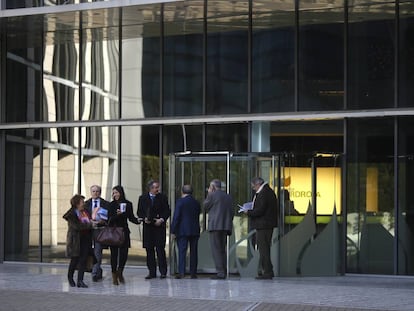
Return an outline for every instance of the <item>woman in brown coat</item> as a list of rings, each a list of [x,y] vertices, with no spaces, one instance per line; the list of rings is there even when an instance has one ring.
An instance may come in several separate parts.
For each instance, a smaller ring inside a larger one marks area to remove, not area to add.
[[[77,194],[70,199],[71,207],[62,217],[68,222],[68,227],[66,245],[66,255],[71,258],[68,271],[68,280],[71,287],[75,287],[75,283],[73,279],[74,272],[79,263],[79,268],[77,278],[77,287],[87,288],[88,286],[83,282],[83,278],[86,267],[87,257],[91,253],[92,237],[92,224],[89,213],[84,208],[84,196]]]

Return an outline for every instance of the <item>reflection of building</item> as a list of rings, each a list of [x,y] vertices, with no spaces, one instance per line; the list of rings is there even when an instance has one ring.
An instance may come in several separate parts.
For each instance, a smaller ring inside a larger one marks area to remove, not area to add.
[[[62,6],[63,1],[32,1],[38,8],[26,8],[28,1],[7,1],[2,1],[0,51],[0,172],[0,227],[5,228],[0,245],[0,260],[60,261],[65,224],[60,218],[74,192],[88,193],[88,187],[94,183],[103,185],[105,198],[110,200],[110,188],[119,182],[124,185],[129,199],[135,203],[147,179],[160,178],[166,193],[169,189],[169,153],[183,151],[214,151],[286,153],[292,155],[283,164],[292,175],[291,198],[302,213],[306,210],[298,200],[309,195],[313,165],[317,166],[317,189],[331,189],[328,196],[350,225],[341,232],[342,245],[349,243],[349,247],[342,250],[342,272],[413,274],[414,198],[409,194],[414,185],[413,144],[414,9],[412,1],[360,2],[317,1],[230,0],[166,2],[150,1],[73,1]],[[232,172],[240,183],[233,191],[247,192],[244,183],[243,166]],[[139,227],[132,227],[135,251],[139,253]],[[344,155],[333,159],[314,157],[316,152]],[[329,214],[330,205],[318,201],[318,213]],[[260,173],[273,176],[267,162]],[[207,174],[213,169],[207,165],[198,169]],[[205,193],[201,181],[198,188],[199,197]],[[301,176],[308,186],[296,185]],[[324,169],[328,172],[325,185],[323,179]]]

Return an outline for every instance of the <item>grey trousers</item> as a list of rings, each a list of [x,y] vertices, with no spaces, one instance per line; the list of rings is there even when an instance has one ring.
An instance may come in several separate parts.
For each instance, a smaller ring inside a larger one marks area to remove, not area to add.
[[[222,230],[218,231],[210,231],[209,237],[210,241],[210,245],[212,254],[215,264],[217,276],[221,277],[225,277],[226,275],[227,264],[226,247],[227,231]]]

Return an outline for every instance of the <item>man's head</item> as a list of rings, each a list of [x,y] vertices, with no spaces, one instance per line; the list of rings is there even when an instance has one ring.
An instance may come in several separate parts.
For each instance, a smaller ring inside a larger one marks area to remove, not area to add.
[[[154,195],[158,194],[160,189],[159,190],[160,186],[158,181],[150,180],[152,181],[148,182],[148,189],[149,193],[153,194]]]
[[[185,195],[192,195],[193,191],[193,190],[192,186],[187,184],[188,185],[183,185],[182,190],[182,194]]]
[[[210,183],[210,189],[213,191],[221,190],[221,181],[217,179],[213,179]]]
[[[264,180],[260,177],[254,177],[251,181],[251,185],[253,190],[257,192],[262,185],[264,184]]]
[[[94,185],[90,187],[90,192],[92,199],[96,199],[100,197],[101,193],[101,187],[97,185]]]

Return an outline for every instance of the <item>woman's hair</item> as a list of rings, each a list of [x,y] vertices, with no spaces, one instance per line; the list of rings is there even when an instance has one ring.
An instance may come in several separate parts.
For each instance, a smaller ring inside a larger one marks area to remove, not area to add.
[[[70,199],[70,203],[72,207],[76,208],[83,199],[84,201],[85,197],[83,195],[77,194],[75,195]]]
[[[125,193],[123,187],[120,185],[116,185],[118,186],[115,186],[111,189],[114,190],[115,190],[119,192],[120,194],[120,199],[118,200],[126,200]]]

